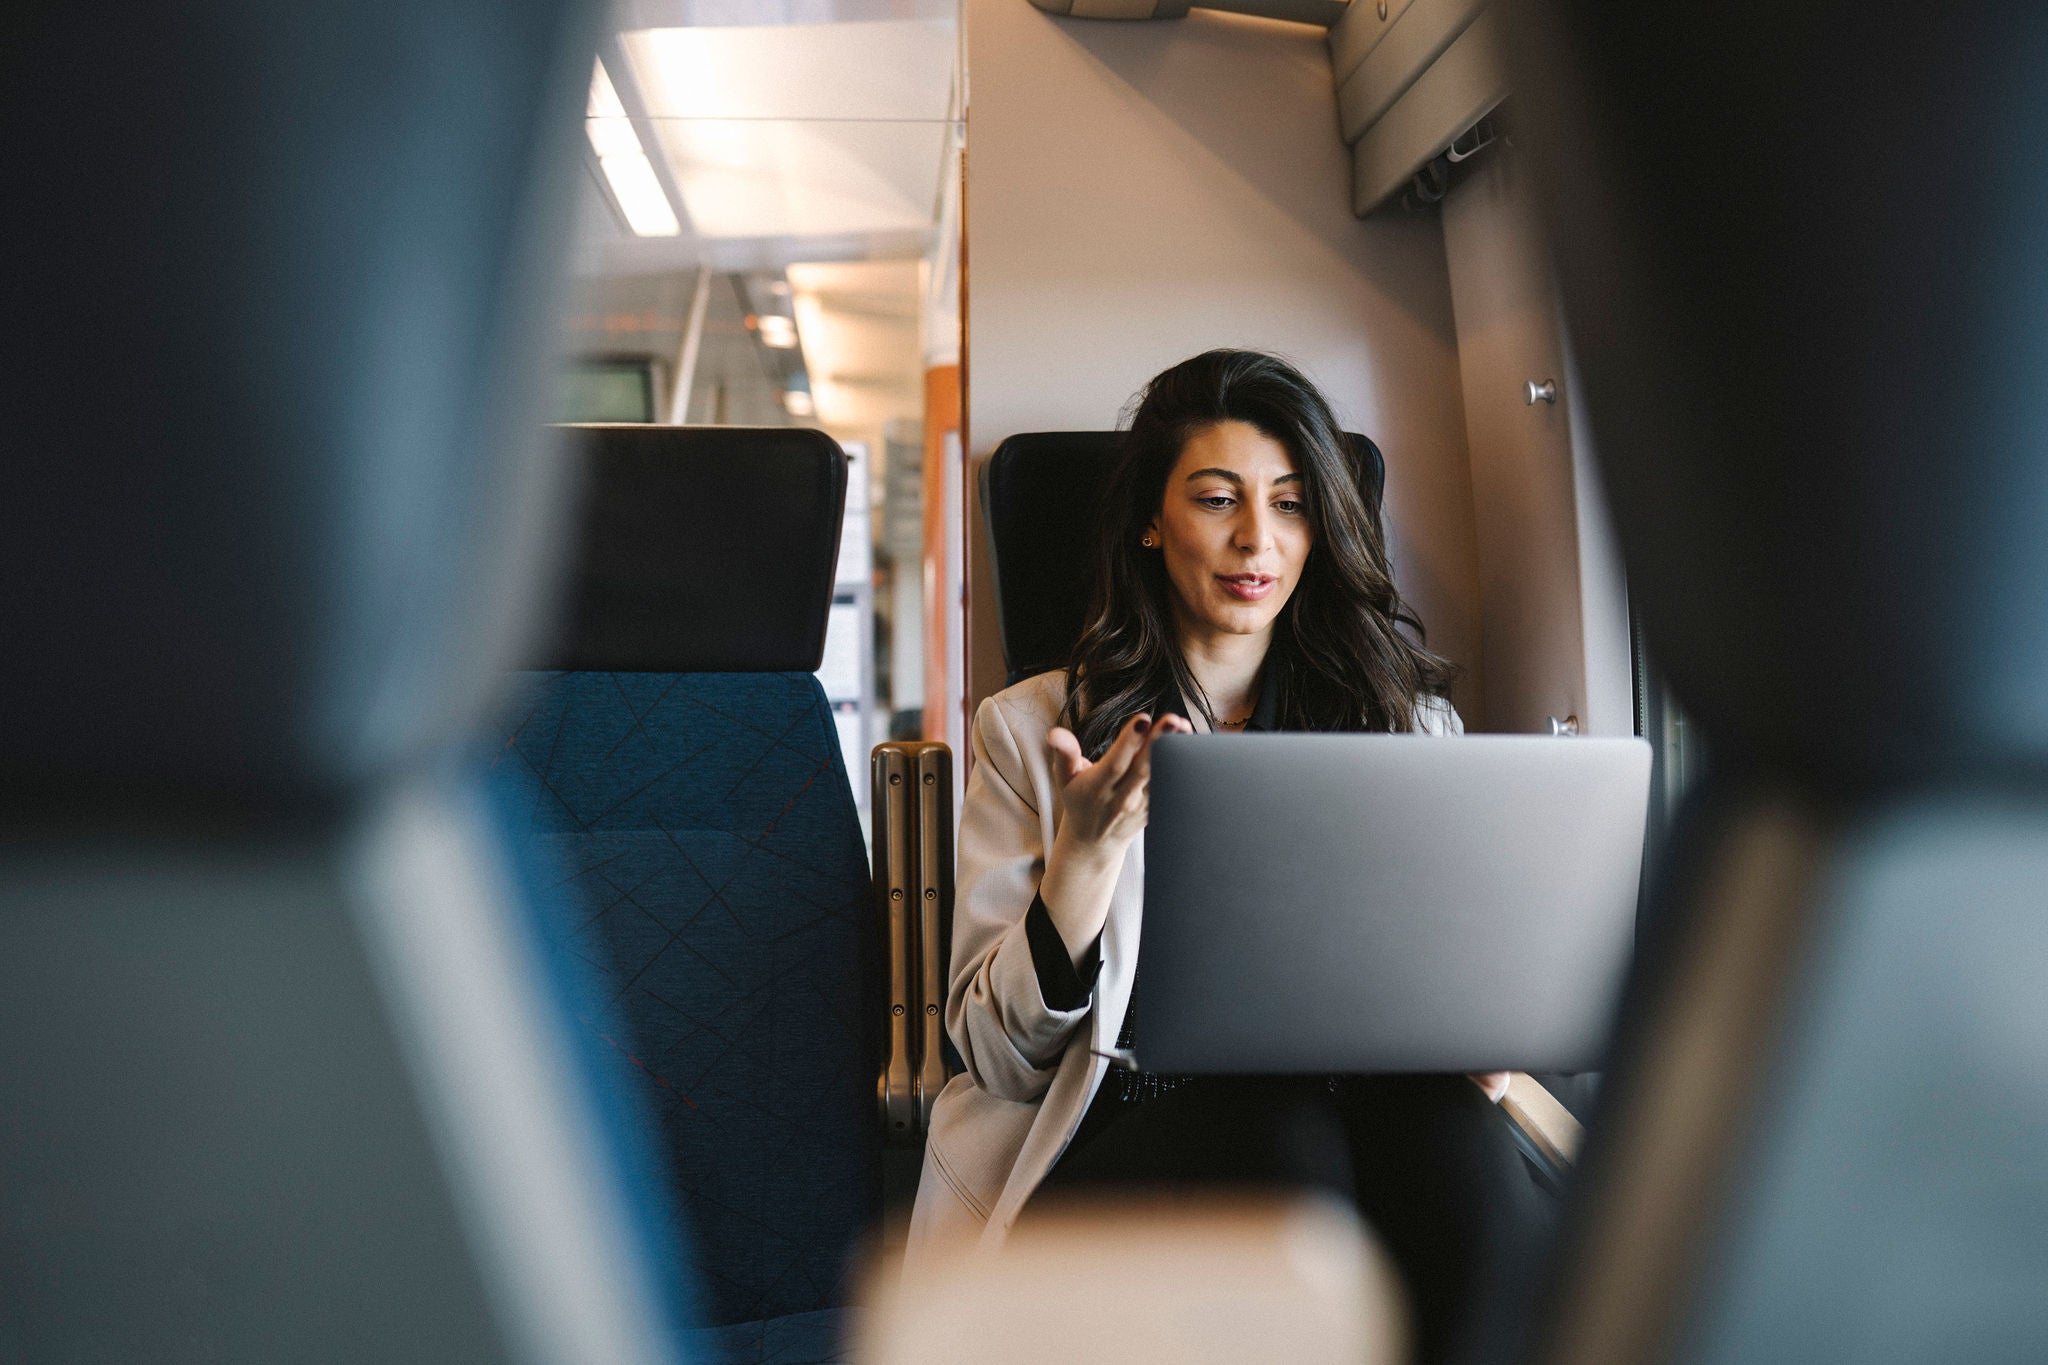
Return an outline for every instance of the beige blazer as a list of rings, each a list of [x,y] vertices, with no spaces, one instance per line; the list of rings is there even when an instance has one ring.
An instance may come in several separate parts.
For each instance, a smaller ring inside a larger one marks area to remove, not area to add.
[[[1024,925],[1061,817],[1060,781],[1046,740],[1066,699],[1064,674],[1041,673],[982,702],[970,738],[973,763],[962,805],[946,1024],[965,1066],[936,1099],[909,1235],[907,1266],[939,1244],[999,1243],[1071,1140],[1103,1077],[1130,998],[1141,926],[1144,841],[1134,841],[1119,875],[1100,942],[1100,967],[1089,1003],[1070,1012],[1048,1008],[1040,993]],[[1419,710],[1419,730],[1442,735],[1463,731],[1450,704],[1431,698]]]

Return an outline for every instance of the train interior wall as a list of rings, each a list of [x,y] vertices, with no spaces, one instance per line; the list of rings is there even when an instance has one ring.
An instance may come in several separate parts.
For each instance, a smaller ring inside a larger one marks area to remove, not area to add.
[[[1327,47],[1318,29],[1200,10],[1170,25],[1057,20],[1013,0],[965,0],[968,74],[965,306],[968,480],[1000,441],[1016,431],[1107,428],[1150,374],[1209,346],[1256,346],[1289,355],[1326,390],[1346,423],[1373,436],[1388,454],[1387,516],[1398,581],[1427,626],[1430,643],[1465,668],[1454,697],[1472,729],[1526,731],[1574,714],[1588,733],[1632,730],[1626,605],[1574,401],[1553,293],[1508,148],[1495,151],[1496,167],[1461,182],[1440,210],[1388,209],[1362,221],[1349,212],[1349,157],[1339,137]],[[1005,678],[978,507],[970,496],[969,709]],[[1521,373],[1557,381],[1561,401],[1531,410],[1520,399]]]

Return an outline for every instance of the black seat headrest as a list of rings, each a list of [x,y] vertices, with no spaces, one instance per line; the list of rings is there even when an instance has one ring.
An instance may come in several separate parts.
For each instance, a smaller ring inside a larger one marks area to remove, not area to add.
[[[815,671],[822,661],[848,480],[847,458],[837,443],[820,431],[794,428],[690,428],[647,426],[569,427],[582,482],[566,608],[556,644],[541,661],[548,667],[596,671],[663,672]]]
[[[1002,645],[1010,682],[1065,665],[1083,626],[1091,585],[1094,516],[1101,488],[1123,434],[1115,431],[1022,433],[1004,439],[983,469],[981,493],[995,576]],[[1367,504],[1378,508],[1384,489],[1385,462],[1377,446],[1363,434],[1345,433]]]

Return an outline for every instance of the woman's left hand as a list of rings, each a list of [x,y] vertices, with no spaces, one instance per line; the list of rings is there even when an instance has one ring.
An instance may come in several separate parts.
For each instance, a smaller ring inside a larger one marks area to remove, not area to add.
[[[1486,1094],[1489,1100],[1497,1104],[1504,1098],[1508,1090],[1511,1073],[1505,1071],[1473,1074],[1468,1078]]]

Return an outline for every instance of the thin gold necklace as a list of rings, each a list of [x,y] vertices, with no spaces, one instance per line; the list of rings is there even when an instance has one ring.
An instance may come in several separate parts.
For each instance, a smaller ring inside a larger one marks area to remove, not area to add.
[[[1244,716],[1234,720],[1218,720],[1217,725],[1221,728],[1240,729],[1246,725],[1252,717],[1252,713],[1248,713]]]

